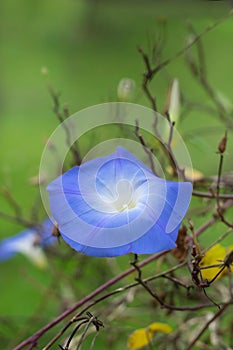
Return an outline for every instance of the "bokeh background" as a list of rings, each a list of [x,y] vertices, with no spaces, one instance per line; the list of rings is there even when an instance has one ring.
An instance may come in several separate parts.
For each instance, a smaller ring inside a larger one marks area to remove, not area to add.
[[[32,207],[40,201],[38,187],[30,185],[29,179],[37,175],[41,156],[45,141],[59,123],[51,108],[53,104],[47,88],[49,82],[59,94],[62,105],[68,105],[71,114],[83,108],[99,103],[117,100],[117,87],[120,80],[126,77],[133,79],[136,83],[136,90],[133,102],[150,106],[141,89],[142,75],[144,71],[144,64],[137,48],[141,47],[147,52],[162,35],[163,43],[162,59],[166,59],[185,46],[187,38],[187,23],[191,22],[197,32],[201,31],[218,18],[226,14],[230,8],[230,3],[226,1],[201,1],[117,0],[85,0],[32,1],[28,0],[12,1],[2,0],[0,6],[1,46],[0,85],[0,181],[1,192],[6,187],[21,207],[24,217],[30,217]],[[89,292],[112,274],[121,270],[129,258],[121,258],[112,264],[111,271],[103,260],[98,260],[97,265],[84,257],[75,260],[75,255],[63,265],[61,261],[56,261],[56,256],[48,269],[41,271],[22,256],[0,264],[0,343],[2,348],[8,349],[52,318],[73,301]],[[186,141],[192,157],[194,167],[207,175],[215,174],[217,170],[217,159],[216,154],[217,144],[226,129],[216,117],[195,108],[180,124],[180,131]],[[203,37],[203,42],[209,79],[213,87],[233,103],[232,91],[233,33],[233,24],[231,18]],[[157,98],[159,110],[163,112],[169,83],[174,76],[179,79],[181,91],[189,101],[211,104],[207,95],[193,77],[182,56],[175,60],[155,77],[152,84],[153,92]],[[0,238],[13,235],[24,227],[0,216]],[[0,210],[10,214],[13,210],[2,194],[0,200]],[[231,140],[224,170],[232,170]],[[62,269],[65,276],[60,285],[58,277]],[[43,219],[43,209],[38,204],[39,217]],[[100,343],[99,348],[108,347],[105,343]],[[62,249],[67,249],[61,242]],[[127,344],[123,337],[122,343]],[[47,76],[42,75],[47,70]],[[63,297],[62,303],[60,297],[62,293]],[[100,273],[96,273],[97,266]]]

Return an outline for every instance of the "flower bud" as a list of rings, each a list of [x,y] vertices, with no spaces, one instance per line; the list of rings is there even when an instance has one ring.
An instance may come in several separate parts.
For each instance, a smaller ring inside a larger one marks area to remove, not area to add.
[[[120,80],[120,81],[117,88],[117,94],[119,101],[125,102],[130,101],[133,99],[135,92],[135,87],[136,85],[134,80],[128,78],[124,78]]]
[[[178,79],[174,79],[171,85],[168,102],[168,112],[171,122],[173,122],[177,123],[180,115],[180,95],[179,84]]]

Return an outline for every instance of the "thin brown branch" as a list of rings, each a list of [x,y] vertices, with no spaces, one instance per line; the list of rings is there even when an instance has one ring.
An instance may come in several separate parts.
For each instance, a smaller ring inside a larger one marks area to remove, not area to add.
[[[189,51],[186,52],[186,60],[193,75],[196,79],[198,79],[201,85],[208,96],[210,97],[216,108],[220,119],[227,127],[232,129],[233,128],[233,124],[231,120],[227,117],[227,113],[223,103],[221,101],[216,93],[216,92],[209,82],[207,75],[205,64],[205,59],[204,50],[202,45],[201,38],[197,41],[197,46],[198,62],[196,63],[192,57]],[[190,31],[194,37],[198,36],[193,28],[190,23],[189,26]]]
[[[216,28],[219,25],[224,22],[233,15],[233,12],[231,11],[224,16],[218,19],[213,23],[207,27],[200,33],[193,38],[189,44],[185,46],[186,47],[182,49],[177,52],[169,58],[160,63],[160,64],[151,71],[150,79],[162,69],[168,65],[173,61],[181,56],[189,49],[194,45],[204,36],[209,32]]]
[[[151,67],[150,60],[148,56],[142,49],[143,48],[138,48],[138,50],[142,57],[146,68],[146,72],[143,74],[143,78],[142,87],[145,93],[151,104],[152,109],[156,112],[157,110],[157,105],[155,96],[151,95],[153,94],[151,93],[148,85],[153,76],[152,68]]]
[[[81,300],[76,303],[73,307],[67,310],[49,323],[43,327],[30,337],[18,345],[12,350],[19,350],[23,349],[27,345],[36,344],[39,338],[49,330],[66,318],[68,316],[75,312],[76,310],[85,305],[88,304],[76,317],[83,313],[85,311],[92,305],[96,302],[92,299],[110,287],[134,272],[135,272],[135,268],[133,267],[109,280],[87,296]],[[217,216],[213,216],[213,217],[201,226],[195,231],[197,236],[198,236],[207,229],[211,227],[219,219]],[[153,261],[167,254],[168,250],[160,253],[153,255],[143,261],[138,263],[137,266],[141,268],[147,265]],[[225,210],[233,205],[233,200],[228,200],[224,205]],[[209,306],[214,306],[212,305],[204,304],[206,305],[190,307],[190,310],[203,308]],[[102,298],[100,298],[100,301],[105,299],[110,296],[116,293],[114,290],[113,293],[109,293]],[[65,329],[64,329],[53,339],[55,339],[53,343],[64,333]],[[184,311],[183,307],[176,307],[176,310],[180,311]],[[147,285],[147,280],[141,280]],[[121,287],[118,291],[122,291]],[[47,346],[46,350],[49,348]]]
[[[204,198],[216,199],[216,196],[212,193],[214,192],[207,193],[209,192],[202,192],[194,190],[192,193],[194,196]],[[233,199],[233,195],[231,194],[219,194],[218,197],[220,199]]]
[[[227,139],[227,134],[226,132],[224,136],[221,140],[218,146],[219,157],[219,163],[217,181],[216,189],[216,193],[217,211],[219,216],[222,222],[226,225],[231,228],[233,228],[233,224],[226,220],[224,214],[224,208],[221,203],[219,198],[220,192],[220,187],[222,172],[223,165],[224,155],[226,149]]]
[[[90,301],[95,297],[104,291],[111,286],[115,284],[134,272],[135,270],[133,267],[129,269],[114,277],[103,284],[91,293],[79,301],[72,307],[67,310],[61,314],[49,323],[43,327],[34,334],[15,347],[13,350],[20,350],[24,348],[24,347],[33,343],[36,343],[39,338],[49,330],[73,313],[78,309]],[[153,261],[168,253],[165,251],[160,253],[154,254],[143,261],[138,265],[141,267],[145,266]]]
[[[201,329],[191,342],[189,344],[185,350],[191,350],[192,348],[195,344],[200,338],[204,333],[212,322],[216,320],[215,319],[219,318],[232,303],[233,302],[232,300],[228,303],[227,303],[220,308],[211,319],[209,319],[206,323]]]
[[[205,303],[206,304],[201,304],[193,306],[188,305],[182,306],[170,305],[164,302],[155,291],[152,290],[148,284],[149,283],[144,282],[144,280],[139,277],[135,280],[142,286],[143,286],[146,291],[159,303],[161,308],[164,309],[166,309],[174,311],[191,311],[198,310],[212,306],[213,306],[213,303],[209,304]]]
[[[4,187],[0,188],[0,192],[6,200],[13,210],[15,214],[16,217],[22,217],[22,210],[20,206],[16,201],[10,191],[6,188],[2,188]]]
[[[67,122],[69,115],[68,107],[66,105],[63,110],[64,114],[64,117],[60,110],[60,99],[59,101],[60,95],[56,93],[51,85],[49,85],[48,88],[50,94],[52,98],[54,104],[53,107],[53,111],[56,116],[64,129],[66,136],[66,143],[69,148],[70,148],[73,158],[73,163],[77,165],[81,164],[82,159],[78,149],[77,142],[73,143],[70,141],[72,140],[71,133],[71,129],[68,124]]]
[[[13,215],[0,211],[0,216],[5,219],[9,221],[21,224],[27,227],[33,227],[38,226],[38,223],[30,220],[28,220],[22,217],[20,217]]]
[[[140,133],[139,123],[137,119],[135,122],[136,126],[135,127],[135,134],[136,136],[139,140],[143,148],[143,149],[148,156],[150,165],[150,167],[152,171],[155,175],[157,175],[153,159],[153,151],[146,146],[146,143],[143,137]]]

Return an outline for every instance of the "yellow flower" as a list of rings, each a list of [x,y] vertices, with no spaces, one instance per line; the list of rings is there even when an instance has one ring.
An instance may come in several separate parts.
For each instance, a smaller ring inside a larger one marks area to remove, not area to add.
[[[141,328],[136,330],[129,336],[127,344],[129,350],[135,350],[140,349],[150,343],[153,337],[155,332],[172,333],[172,329],[169,325],[162,323],[155,322],[151,324],[146,328]]]
[[[156,333],[154,332],[160,332],[167,333],[167,334],[172,332],[173,329],[169,325],[164,323],[155,322],[151,324],[148,327],[149,331]]]
[[[207,268],[201,270],[202,276],[204,279],[211,280],[218,274],[222,266],[220,265],[223,263],[224,259],[229,252],[233,249],[233,246],[226,248],[219,244],[216,244],[207,251],[202,259],[200,263],[200,267],[206,267],[214,265],[219,265],[219,266]],[[227,272],[227,268],[226,268],[217,276],[216,280],[220,278]]]

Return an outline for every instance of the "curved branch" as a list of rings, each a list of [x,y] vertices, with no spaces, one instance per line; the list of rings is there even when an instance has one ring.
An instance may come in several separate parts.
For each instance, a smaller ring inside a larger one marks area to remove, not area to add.
[[[84,305],[109,287],[115,284],[126,277],[136,271],[133,267],[116,276],[106,282],[99,287],[88,295],[79,301],[72,307],[67,310],[61,314],[30,337],[15,347],[13,350],[19,350],[23,349],[27,345],[36,344],[38,339],[50,329],[59,323],[68,316],[70,315],[79,308]],[[163,251],[163,252],[155,254],[146,259],[137,265],[141,267],[146,265],[164,255],[168,253],[168,251]]]

